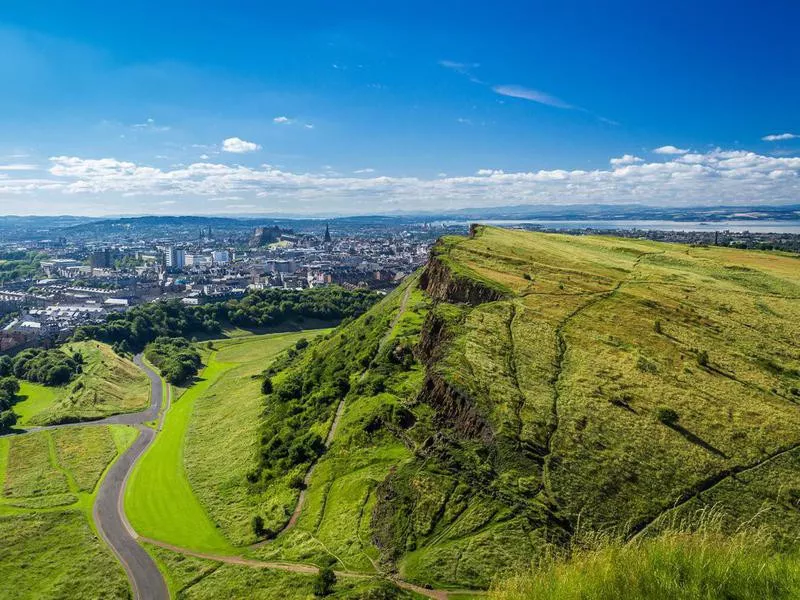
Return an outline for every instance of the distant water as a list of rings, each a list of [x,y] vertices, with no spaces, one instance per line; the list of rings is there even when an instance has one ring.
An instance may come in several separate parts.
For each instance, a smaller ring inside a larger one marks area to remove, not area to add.
[[[748,231],[754,233],[789,233],[800,234],[800,220],[779,221],[773,220],[736,220],[705,222],[675,221],[661,220],[543,220],[530,219],[526,220],[498,220],[476,221],[484,224],[502,226],[525,225],[537,225],[546,229],[555,229],[572,230],[589,228],[594,229],[620,229],[631,230],[636,229],[670,231],[694,231],[705,232],[722,231],[741,232]],[[445,221],[444,225],[467,225],[473,221]]]

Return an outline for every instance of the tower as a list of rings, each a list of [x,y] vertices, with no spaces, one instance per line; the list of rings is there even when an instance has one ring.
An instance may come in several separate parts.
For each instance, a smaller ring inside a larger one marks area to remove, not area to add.
[[[329,243],[332,241],[329,229],[329,226],[326,222],[326,225],[324,237],[324,241],[325,243]]]

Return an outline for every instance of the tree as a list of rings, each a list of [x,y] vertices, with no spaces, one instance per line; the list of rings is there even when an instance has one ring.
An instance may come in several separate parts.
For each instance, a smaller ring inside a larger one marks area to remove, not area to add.
[[[701,350],[697,356],[697,360],[698,364],[702,367],[707,367],[709,363],[709,356],[707,350]]]
[[[322,597],[330,595],[336,582],[336,575],[331,567],[322,567],[320,570],[313,584],[313,591],[315,596]]]
[[[261,388],[262,394],[267,395],[271,394],[273,391],[273,387],[271,378],[267,377],[263,380]]]
[[[13,362],[10,356],[6,355],[2,355],[0,358],[0,377],[4,377],[11,374],[13,369]]]

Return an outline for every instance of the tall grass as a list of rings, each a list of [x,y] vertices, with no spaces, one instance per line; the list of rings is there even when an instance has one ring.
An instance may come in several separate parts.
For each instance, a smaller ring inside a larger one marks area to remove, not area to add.
[[[720,514],[704,514],[701,524],[689,526],[685,523],[665,530],[653,537],[641,537],[630,543],[615,535],[595,536],[567,552],[551,552],[528,571],[497,582],[490,595],[495,600],[776,600],[800,598],[800,555],[777,552],[765,530],[741,529],[730,535],[723,534],[723,519]]]

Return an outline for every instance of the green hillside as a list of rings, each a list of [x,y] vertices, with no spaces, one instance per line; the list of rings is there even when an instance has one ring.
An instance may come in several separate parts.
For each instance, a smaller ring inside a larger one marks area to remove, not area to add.
[[[442,587],[486,587],[500,573],[528,564],[550,546],[566,546],[577,532],[612,529],[627,538],[657,530],[662,520],[682,518],[705,505],[718,504],[727,512],[730,530],[746,519],[790,535],[800,527],[800,410],[800,261],[796,256],[599,237],[580,237],[479,228],[468,238],[446,238],[438,243],[428,266],[360,319],[315,342],[292,359],[280,359],[269,373],[274,391],[266,397],[260,459],[248,477],[253,493],[272,499],[260,509],[268,537],[284,528],[294,510],[304,473],[319,455],[296,525],[255,550],[263,558],[320,562],[333,559],[342,569],[397,572],[406,580]],[[323,444],[340,405],[341,417],[329,450]]]
[[[19,417],[18,426],[23,427],[92,420],[120,413],[129,413],[146,408],[149,402],[149,381],[144,373],[131,361],[118,355],[107,344],[91,341],[64,344],[60,349],[69,355],[80,353],[83,358],[82,373],[69,383],[63,386],[50,387],[25,381],[21,382],[20,399],[12,408]]]

